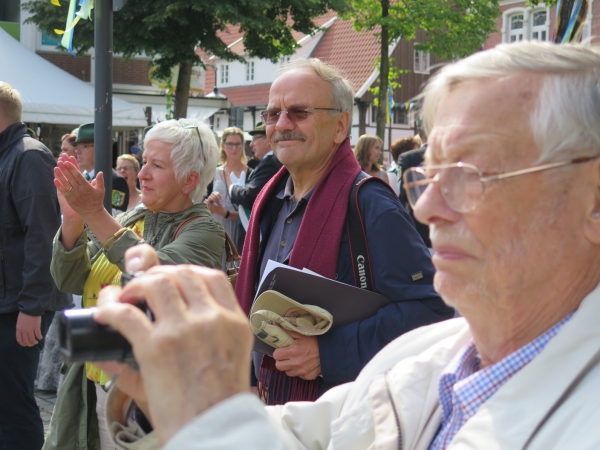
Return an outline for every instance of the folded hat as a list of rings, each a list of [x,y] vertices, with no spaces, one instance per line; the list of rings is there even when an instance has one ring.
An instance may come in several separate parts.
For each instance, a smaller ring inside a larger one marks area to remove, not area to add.
[[[294,340],[285,330],[291,330],[307,336],[322,335],[331,328],[333,321],[332,315],[327,311],[317,306],[311,305],[303,305],[276,291],[266,290],[255,300],[250,312],[250,322],[252,330],[257,337],[271,346],[277,348],[284,347],[292,344]]]

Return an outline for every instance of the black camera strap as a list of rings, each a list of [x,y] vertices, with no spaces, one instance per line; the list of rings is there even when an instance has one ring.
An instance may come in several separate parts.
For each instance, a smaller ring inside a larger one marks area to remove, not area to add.
[[[371,291],[375,290],[370,258],[366,235],[366,231],[362,213],[360,209],[358,197],[360,189],[368,182],[379,182],[391,189],[389,185],[381,179],[376,177],[371,177],[362,171],[355,180],[349,198],[349,202],[346,220],[350,252],[354,276],[355,286],[364,289]]]

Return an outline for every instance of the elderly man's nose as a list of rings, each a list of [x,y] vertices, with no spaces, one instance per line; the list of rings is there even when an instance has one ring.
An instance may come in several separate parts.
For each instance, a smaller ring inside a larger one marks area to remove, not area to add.
[[[443,196],[438,182],[432,182],[427,187],[423,193],[419,197],[414,207],[414,215],[417,220],[422,223],[428,225],[438,220],[453,221],[457,219],[460,214],[450,208]]]
[[[290,119],[287,113],[287,112],[282,110],[278,117],[277,118],[276,127],[278,130],[285,129],[290,129],[294,128],[295,124]]]

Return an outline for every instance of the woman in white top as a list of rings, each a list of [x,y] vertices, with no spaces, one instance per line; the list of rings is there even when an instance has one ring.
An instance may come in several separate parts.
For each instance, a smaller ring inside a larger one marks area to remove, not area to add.
[[[126,180],[129,190],[130,195],[127,210],[128,211],[133,209],[142,203],[141,196],[141,191],[137,188],[136,183],[139,171],[140,171],[140,164],[138,160],[131,155],[122,155],[117,158],[117,163],[116,170],[118,174]]]
[[[387,183],[389,184],[389,179],[386,172],[381,167],[379,164],[379,160],[382,154],[382,142],[380,138],[374,135],[366,135],[360,136],[354,148],[354,154],[363,171],[372,176],[381,178]]]
[[[246,165],[247,159],[244,149],[244,135],[242,130],[236,127],[228,127],[223,132],[221,142],[220,165],[216,170],[215,178],[213,182],[213,191],[205,201],[216,220],[221,223],[230,236],[234,236],[239,216],[237,209],[233,205],[229,196],[229,188],[232,184],[245,185],[246,175],[248,168]]]

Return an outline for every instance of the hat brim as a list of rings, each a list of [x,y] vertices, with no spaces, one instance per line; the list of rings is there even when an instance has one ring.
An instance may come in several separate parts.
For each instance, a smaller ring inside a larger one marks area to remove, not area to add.
[[[284,316],[286,312],[292,308],[297,308],[307,313],[328,321],[332,322],[333,318],[330,313],[323,309],[313,305],[304,305],[278,292],[271,290],[267,290],[258,297],[251,308],[250,315],[257,311],[264,310],[271,311],[281,316]]]

